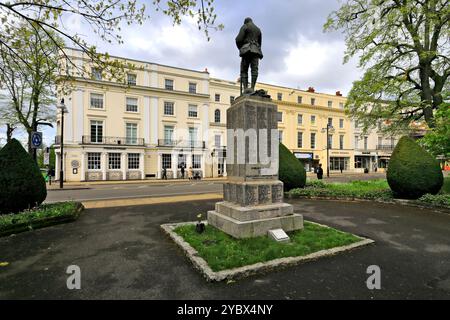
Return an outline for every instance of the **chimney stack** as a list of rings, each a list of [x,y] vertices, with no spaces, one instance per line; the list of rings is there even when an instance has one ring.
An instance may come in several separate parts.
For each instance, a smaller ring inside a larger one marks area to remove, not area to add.
[[[336,96],[342,96],[341,92],[340,91],[336,91]]]
[[[307,91],[313,93],[315,92],[315,89],[313,87],[309,87]]]

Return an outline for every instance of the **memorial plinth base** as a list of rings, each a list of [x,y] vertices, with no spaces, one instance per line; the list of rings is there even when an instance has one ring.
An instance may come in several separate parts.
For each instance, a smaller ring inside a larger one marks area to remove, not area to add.
[[[208,211],[208,224],[213,226],[236,238],[249,238],[266,235],[269,230],[280,228],[287,232],[296,230],[303,229],[303,216],[299,214],[292,214],[280,217],[261,219],[242,221],[238,220],[215,211]]]
[[[283,202],[283,183],[278,180],[278,154],[277,107],[270,98],[249,96],[244,96],[237,99],[227,111],[227,129],[236,131],[243,130],[247,132],[254,132],[257,137],[257,141],[250,141],[251,133],[239,145],[238,135],[230,138],[235,141],[227,146],[227,156],[232,157],[233,161],[227,161],[228,181],[223,185],[224,201],[216,203],[215,210],[208,212],[208,224],[213,226],[236,238],[248,238],[267,235],[268,231],[274,229],[282,229],[286,232],[303,229],[303,215],[294,213],[292,205]],[[270,164],[263,165],[259,162],[255,163],[251,159],[258,159],[263,154],[270,155]],[[242,151],[244,163],[239,163],[238,153]],[[274,129],[276,134],[263,136],[264,129],[271,134]],[[268,168],[277,168],[272,173]],[[268,150],[261,149],[265,144]]]

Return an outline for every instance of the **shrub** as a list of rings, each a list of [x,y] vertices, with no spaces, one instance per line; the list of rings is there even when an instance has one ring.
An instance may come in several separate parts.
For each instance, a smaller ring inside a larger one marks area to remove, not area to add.
[[[40,204],[45,200],[47,193],[45,181],[37,165],[30,156],[16,139],[13,139],[0,150],[0,214],[12,213],[16,213],[25,209],[28,209]]]
[[[294,188],[304,188],[306,181],[306,172],[303,166],[297,158],[281,143],[279,145],[279,178],[284,184],[284,190],[287,191]]]
[[[383,200],[388,201],[393,199],[391,191],[387,189],[373,190],[364,190],[342,189],[313,188],[306,188],[302,189],[299,188],[291,190],[288,194],[288,197],[293,198],[311,197],[340,198],[362,199],[373,200]]]
[[[416,199],[427,193],[434,194],[438,193],[442,186],[443,182],[443,175],[438,162],[412,139],[408,137],[404,136],[399,141],[392,154],[387,172],[387,177],[388,183],[391,189],[397,197],[412,199]]]
[[[320,180],[308,180],[306,183],[306,187],[313,188],[325,188],[326,186],[325,182],[324,182]]]
[[[450,208],[450,195],[448,194],[442,194],[434,195],[430,194],[426,194],[424,195],[417,200],[420,202],[422,202],[436,206],[438,206]]]

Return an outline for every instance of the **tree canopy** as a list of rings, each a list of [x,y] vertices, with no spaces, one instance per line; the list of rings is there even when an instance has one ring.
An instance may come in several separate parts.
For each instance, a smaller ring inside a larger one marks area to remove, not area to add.
[[[0,50],[5,54],[27,63],[21,56],[19,51],[11,45],[18,28],[27,23],[39,33],[43,32],[57,47],[60,55],[64,56],[73,67],[77,68],[76,64],[72,62],[71,57],[67,56],[64,49],[65,44],[71,45],[87,54],[89,58],[103,69],[114,68],[118,66],[108,63],[110,56],[96,53],[96,47],[90,44],[79,34],[72,30],[68,30],[63,23],[70,17],[76,17],[95,34],[105,41],[109,42],[124,43],[120,34],[121,24],[142,24],[149,16],[144,3],[137,0],[35,0],[31,1],[12,0],[8,1],[0,1]],[[216,16],[213,5],[214,0],[153,0],[151,4],[155,11],[160,11],[171,18],[174,24],[180,24],[185,16],[196,18],[199,29],[204,31],[209,40],[209,29],[221,29],[222,25],[216,25]],[[63,38],[64,43],[60,43],[57,37]]]
[[[0,121],[8,125],[16,126],[21,125],[30,137],[32,131],[38,130],[38,123],[51,123],[55,118],[55,106],[56,87],[59,80],[60,59],[58,59],[58,48],[55,43],[62,44],[62,39],[50,31],[52,39],[43,31],[21,21],[14,31],[14,38],[8,43],[9,47],[15,50],[22,58],[18,59],[4,51],[0,51],[0,87],[2,91],[0,95],[0,114],[5,115]],[[32,151],[30,144],[28,152]]]
[[[353,57],[359,57],[359,65],[365,72],[361,80],[355,81],[349,94],[346,109],[366,130],[383,120],[391,120],[385,130],[405,129],[413,121],[425,121],[430,128],[435,126],[434,113],[443,102],[443,93],[449,90],[448,78],[450,74],[450,9],[449,0],[348,0],[336,11],[332,12],[324,26],[325,30],[342,30],[345,35],[346,49],[344,63]]]

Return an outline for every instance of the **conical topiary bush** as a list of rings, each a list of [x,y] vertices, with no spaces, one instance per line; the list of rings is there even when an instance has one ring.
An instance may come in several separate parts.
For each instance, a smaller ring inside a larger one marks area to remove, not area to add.
[[[284,184],[284,190],[287,191],[294,188],[304,188],[306,181],[306,172],[302,164],[293,154],[290,150],[281,143],[279,145],[279,178]]]
[[[47,192],[44,178],[41,173],[37,165],[30,156],[16,139],[13,139],[0,150],[0,214],[16,213],[25,209],[31,208],[42,203],[46,199]]]
[[[442,186],[443,182],[443,175],[438,162],[411,138],[404,136],[399,141],[392,154],[387,171],[387,180],[390,187],[396,197],[411,199],[416,199],[427,193],[434,194],[438,193]]]

